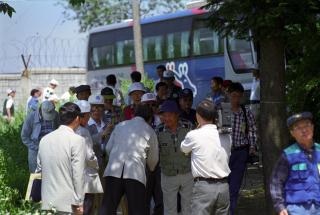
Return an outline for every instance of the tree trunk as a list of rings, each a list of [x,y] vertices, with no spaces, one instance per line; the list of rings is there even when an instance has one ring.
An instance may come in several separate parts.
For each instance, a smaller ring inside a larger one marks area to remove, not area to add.
[[[261,102],[260,123],[259,122],[260,131],[263,167],[266,204],[266,214],[268,215],[275,214],[269,190],[270,177],[275,164],[279,157],[282,149],[288,144],[288,134],[286,126],[285,81],[285,71],[284,50],[284,46],[281,40],[275,38],[260,40],[261,61],[260,65],[261,71]]]
[[[140,1],[138,0],[132,0],[133,14],[133,23],[134,43],[135,58],[136,64],[136,69],[143,74],[144,74],[143,54],[142,47],[141,24],[140,26]]]

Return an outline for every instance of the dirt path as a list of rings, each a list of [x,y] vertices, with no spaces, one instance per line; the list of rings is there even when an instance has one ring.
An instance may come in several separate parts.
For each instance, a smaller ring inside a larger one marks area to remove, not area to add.
[[[238,202],[238,207],[236,213],[236,215],[266,215],[265,212],[264,189],[263,191],[263,174],[262,169],[257,166],[255,166],[249,165],[245,176],[243,180],[243,184],[241,188],[239,201]]]

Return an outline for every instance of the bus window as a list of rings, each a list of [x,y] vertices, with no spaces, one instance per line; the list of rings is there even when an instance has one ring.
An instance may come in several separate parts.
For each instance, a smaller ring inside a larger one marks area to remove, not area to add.
[[[210,29],[205,27],[200,27],[202,28],[195,29],[193,33],[193,55],[202,55],[213,54],[217,54],[222,52],[222,45],[223,43],[218,34]]]
[[[108,46],[104,46],[95,48],[92,49],[92,59],[93,67],[96,68],[104,68],[107,66],[114,65],[114,49],[113,45],[106,45]]]
[[[116,42],[116,61],[117,65],[126,64],[131,64],[135,62],[134,48],[134,44],[133,40],[126,40],[122,41]]]
[[[190,45],[189,44],[189,39],[190,33],[187,31],[183,32],[169,33],[167,36],[167,58],[172,58],[187,57],[189,54]]]
[[[228,37],[227,40],[227,45],[229,57],[235,72],[237,73],[241,73],[250,72],[249,70],[252,66],[254,64],[253,60],[253,56],[251,46],[251,42],[246,40],[242,40],[236,39],[233,37]]]
[[[161,60],[163,59],[163,49],[164,43],[163,36],[154,36],[150,37],[147,37],[143,39],[143,51],[144,61]]]

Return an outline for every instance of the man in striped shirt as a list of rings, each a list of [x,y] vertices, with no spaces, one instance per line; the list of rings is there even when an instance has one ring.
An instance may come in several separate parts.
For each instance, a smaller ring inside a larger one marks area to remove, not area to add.
[[[229,93],[231,105],[232,113],[231,121],[232,131],[232,147],[229,165],[231,172],[228,179],[229,183],[230,197],[230,209],[231,215],[233,215],[237,202],[238,196],[246,166],[249,154],[255,154],[256,136],[256,131],[255,120],[253,115],[249,108],[247,108],[243,105],[240,104],[244,94],[244,90],[243,86],[239,83],[232,83],[229,88]]]

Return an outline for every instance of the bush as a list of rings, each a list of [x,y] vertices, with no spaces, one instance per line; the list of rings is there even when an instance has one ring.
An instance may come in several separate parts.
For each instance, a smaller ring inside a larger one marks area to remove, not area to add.
[[[24,111],[18,111],[15,116],[15,122],[9,123],[4,119],[0,117],[0,214],[39,214],[39,205],[31,202],[27,202],[22,200],[24,198],[29,178],[28,164],[27,159],[27,147],[22,144],[20,136],[21,129],[24,117]]]

